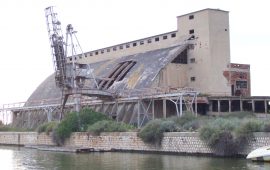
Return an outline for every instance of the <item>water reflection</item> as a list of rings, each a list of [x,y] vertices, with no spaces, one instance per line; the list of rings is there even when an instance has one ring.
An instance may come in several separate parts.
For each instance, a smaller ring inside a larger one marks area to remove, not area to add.
[[[71,169],[80,170],[90,169],[91,170],[193,170],[197,169],[202,170],[226,170],[230,169],[235,170],[263,170],[270,169],[270,163],[255,163],[242,159],[217,158],[189,156],[171,155],[150,154],[130,153],[90,153],[84,154],[64,153],[40,151],[33,149],[28,149],[24,148],[0,146],[1,170],[17,169],[22,170],[34,169],[37,170],[42,169],[65,170]]]

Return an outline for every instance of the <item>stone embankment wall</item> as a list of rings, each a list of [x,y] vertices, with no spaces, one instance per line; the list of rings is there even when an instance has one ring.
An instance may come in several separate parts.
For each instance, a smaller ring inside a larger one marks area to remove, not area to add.
[[[28,145],[55,145],[52,141],[51,136],[47,135],[44,133],[39,134],[36,132],[0,132],[0,144],[13,145],[23,145],[21,146]]]
[[[83,132],[81,133],[73,133],[70,138],[70,139],[66,141],[65,146],[70,147],[78,147],[93,148],[97,150],[112,150],[135,151],[141,151],[164,152],[179,153],[202,154],[213,154],[214,150],[209,147],[206,143],[201,140],[196,132],[191,133],[191,132],[186,133],[184,132],[175,132],[165,133],[161,145],[162,146],[146,144],[138,137],[136,132],[107,133],[103,133],[99,136],[93,136]],[[49,145],[54,146],[55,144],[51,141],[51,136],[44,133],[39,134],[35,132],[0,132],[0,144],[23,145]],[[239,154],[245,155],[252,150],[262,146],[270,145],[270,133],[255,133],[254,138],[248,141],[248,145],[244,151]]]

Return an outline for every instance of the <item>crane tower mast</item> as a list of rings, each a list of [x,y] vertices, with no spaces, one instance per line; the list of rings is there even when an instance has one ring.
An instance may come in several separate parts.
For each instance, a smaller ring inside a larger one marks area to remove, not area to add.
[[[65,47],[63,33],[62,35],[61,23],[58,19],[57,14],[54,9],[54,7],[50,6],[52,7],[48,7],[45,9],[45,13],[47,24],[48,34],[50,42],[51,47],[51,51],[53,58],[54,67],[55,71],[55,77],[56,85],[61,88],[65,87],[66,71],[66,60]]]

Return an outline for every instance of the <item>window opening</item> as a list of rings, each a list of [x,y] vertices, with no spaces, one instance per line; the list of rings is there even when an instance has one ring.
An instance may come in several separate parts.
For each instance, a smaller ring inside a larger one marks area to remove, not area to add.
[[[189,15],[189,20],[190,20],[194,19],[194,15]]]
[[[194,29],[190,29],[192,30],[189,30],[189,34],[194,34]]]
[[[150,43],[153,41],[150,39],[148,39],[147,42]]]
[[[164,41],[166,38],[167,40],[167,35],[163,36]]]
[[[95,55],[98,55],[98,51],[97,52],[96,50]]]
[[[134,43],[133,44],[134,47],[138,45],[137,44],[136,42]]]
[[[195,47],[194,44],[189,44],[188,47],[189,50],[194,50]]]
[[[174,60],[170,63],[183,64],[187,64],[187,49],[186,49],[183,51],[178,55],[176,56],[178,57],[174,58]]]
[[[122,44],[120,47],[119,45],[119,49],[123,49],[123,48]]]
[[[157,37],[156,36],[155,41],[159,41],[159,37]]]
[[[131,46],[128,44],[126,44],[126,48],[129,48]]]
[[[143,45],[144,43],[144,41],[140,41],[140,45]]]
[[[98,84],[101,89],[107,89],[112,86],[115,81],[120,81],[124,79],[124,78],[136,63],[135,61],[124,61],[126,62],[119,63],[113,70],[109,75],[108,77],[100,81]]]
[[[113,51],[116,51],[118,49],[115,47],[113,47]]]
[[[195,81],[196,79],[196,77],[191,77],[190,79],[191,81]]]
[[[108,47],[107,52],[110,52],[110,49]]]
[[[172,34],[171,35],[172,38],[176,37],[176,33],[174,33]]]
[[[247,81],[236,81],[236,88],[239,89],[247,89]]]
[[[195,63],[195,58],[191,58],[190,61],[190,63]]]

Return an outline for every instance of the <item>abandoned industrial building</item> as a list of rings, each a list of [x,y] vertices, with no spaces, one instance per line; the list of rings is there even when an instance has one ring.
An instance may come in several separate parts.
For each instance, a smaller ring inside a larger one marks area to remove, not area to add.
[[[75,92],[68,88],[62,89],[56,86],[64,82],[61,70],[50,76],[35,90],[26,102],[19,106],[6,106],[5,110],[13,111],[13,123],[25,127],[34,127],[43,122],[58,119],[63,102],[66,110],[72,109],[75,101],[67,96],[73,96],[82,107],[89,107],[95,110],[109,115],[114,119],[136,125],[140,127],[151,119],[173,116],[181,116],[183,110],[187,110],[197,114],[219,114],[238,111],[251,111],[263,116],[269,114],[270,108],[270,97],[251,97],[250,65],[246,64],[231,63],[230,52],[230,41],[229,12],[217,9],[204,9],[177,17],[177,29],[173,31],[91,51],[81,54],[70,56],[63,59],[67,63],[64,67],[68,70],[74,62],[83,71],[87,70],[84,66],[88,66],[88,77],[81,74],[74,78],[77,82],[77,91]],[[54,54],[57,59],[61,54],[56,54],[54,45]],[[61,64],[56,61],[56,65],[59,69]],[[27,121],[31,118],[37,121]],[[68,73],[64,76],[67,77],[72,73]]]

